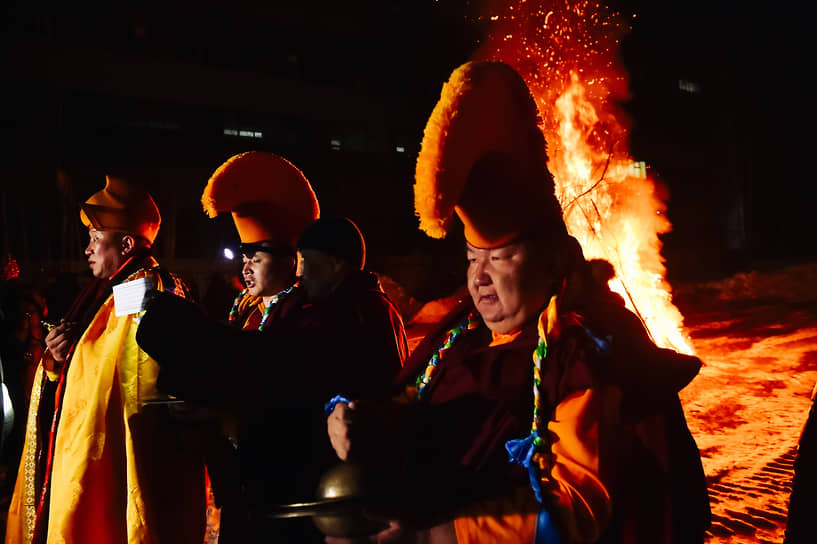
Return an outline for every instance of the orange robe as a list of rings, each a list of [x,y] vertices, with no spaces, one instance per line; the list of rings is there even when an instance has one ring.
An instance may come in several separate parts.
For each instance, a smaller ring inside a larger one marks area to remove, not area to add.
[[[257,330],[261,322],[265,308],[264,302],[262,297],[255,297],[247,294],[243,296],[238,305],[236,321],[244,330]]]
[[[193,437],[182,431],[163,405],[145,405],[145,400],[156,397],[157,363],[136,345],[135,336],[140,315],[114,316],[114,296],[109,296],[96,313],[75,346],[66,375],[54,450],[51,477],[47,542],[52,543],[153,543],[164,542],[200,544],[203,540],[205,523],[204,474],[201,448]],[[5,544],[29,544],[33,535],[38,497],[36,456],[42,448],[37,441],[41,385],[46,378],[42,362],[37,371],[27,423],[25,446],[8,518]],[[154,270],[141,269],[124,281],[148,276],[162,290],[161,275]]]
[[[570,542],[592,542],[598,539],[609,521],[611,512],[610,495],[600,475],[600,436],[615,423],[619,394],[614,388],[599,387],[576,391],[567,396],[555,407],[553,415],[547,423],[551,446],[549,467],[550,477],[543,490],[548,504]],[[517,488],[512,495],[479,502],[461,511],[454,522],[458,544],[484,543],[511,544],[534,541],[539,504],[529,488]],[[550,344],[556,341],[560,331],[555,296],[541,318],[540,326]],[[503,335],[493,333],[492,347],[510,343],[520,337],[520,332]]]

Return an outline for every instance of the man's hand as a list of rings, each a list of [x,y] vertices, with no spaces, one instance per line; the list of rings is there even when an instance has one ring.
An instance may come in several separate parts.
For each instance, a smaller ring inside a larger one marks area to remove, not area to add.
[[[383,451],[392,451],[393,444],[389,443],[395,438],[390,435],[389,428],[397,423],[392,414],[392,402],[381,403],[362,400],[356,400],[349,403],[338,403],[333,411],[327,419],[327,430],[331,443],[341,461],[363,462],[369,465],[377,465],[386,460],[382,458]]]
[[[325,537],[326,544],[390,544],[413,543],[417,541],[416,538],[412,538],[414,534],[405,530],[398,521],[389,521],[389,527],[378,533],[364,537],[354,538],[330,537]]]
[[[378,466],[382,468],[392,464],[401,456],[401,444],[411,417],[411,406],[388,401],[355,400],[349,403],[338,403],[327,419],[327,431],[332,445],[340,460],[364,463],[370,466]]]
[[[452,544],[457,544],[456,534],[453,522],[446,522],[430,528],[417,530],[408,528],[398,521],[387,521],[388,527],[378,533],[364,537],[354,538],[325,537],[326,544]]]
[[[352,444],[351,429],[355,426],[354,421],[359,413],[354,413],[357,407],[354,401],[348,404],[344,403],[338,403],[330,415],[327,420],[327,430],[332,446],[339,458],[343,461],[347,461],[352,450]]]
[[[53,360],[58,363],[64,362],[72,345],[76,339],[76,323],[61,320],[60,324],[50,330],[45,339],[46,346]],[[53,368],[47,369],[53,371]]]

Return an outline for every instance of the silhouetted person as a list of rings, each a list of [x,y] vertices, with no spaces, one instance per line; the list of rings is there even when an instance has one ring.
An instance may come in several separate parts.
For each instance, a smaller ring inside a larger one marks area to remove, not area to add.
[[[815,533],[814,516],[817,511],[817,408],[815,404],[815,395],[812,394],[812,405],[799,442],[797,456],[794,466],[795,473],[789,503],[788,516],[784,544],[810,544],[817,541],[817,533]]]

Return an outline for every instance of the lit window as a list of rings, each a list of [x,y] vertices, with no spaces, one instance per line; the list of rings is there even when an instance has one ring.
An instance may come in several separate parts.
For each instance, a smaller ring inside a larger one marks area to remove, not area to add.
[[[679,89],[685,92],[692,94],[696,94],[700,92],[701,88],[699,84],[695,82],[687,80],[679,80]]]
[[[341,141],[338,139],[330,139],[330,148],[333,150],[340,150],[341,148]]]
[[[225,135],[232,136],[236,136],[248,138],[256,138],[258,139],[263,138],[263,133],[259,131],[249,130],[241,130],[237,129],[225,128],[223,132]]]
[[[405,147],[403,146],[396,146],[396,152],[400,153],[404,153],[405,151]]]

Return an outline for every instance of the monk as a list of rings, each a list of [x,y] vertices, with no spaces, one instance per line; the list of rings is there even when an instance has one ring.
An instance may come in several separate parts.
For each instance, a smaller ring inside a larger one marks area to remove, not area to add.
[[[202,543],[205,528],[204,467],[202,447],[196,435],[186,431],[168,412],[168,406],[150,403],[159,396],[156,386],[159,367],[134,341],[142,309],[125,305],[115,292],[143,282],[181,301],[188,291],[180,280],[160,267],[150,251],[162,221],[157,206],[150,195],[122,179],[108,176],[105,188],[91,196],[81,207],[80,218],[88,230],[89,242],[85,252],[94,280],[80,293],[62,321],[46,336],[46,350],[37,369],[31,398],[23,459],[9,511],[6,544],[58,542],[121,543]]]
[[[369,468],[387,485],[372,491],[379,499],[372,514],[391,522],[389,527],[366,541],[453,543],[702,542],[710,514],[700,455],[686,426],[677,394],[698,372],[701,361],[654,347],[639,321],[611,297],[602,297],[577,241],[568,235],[554,191],[536,105],[521,77],[511,67],[499,62],[469,62],[453,72],[427,124],[416,171],[415,206],[421,229],[434,238],[447,235],[455,213],[464,226],[468,294],[415,349],[395,382],[390,401],[338,396],[327,406],[329,437],[339,458]]]

